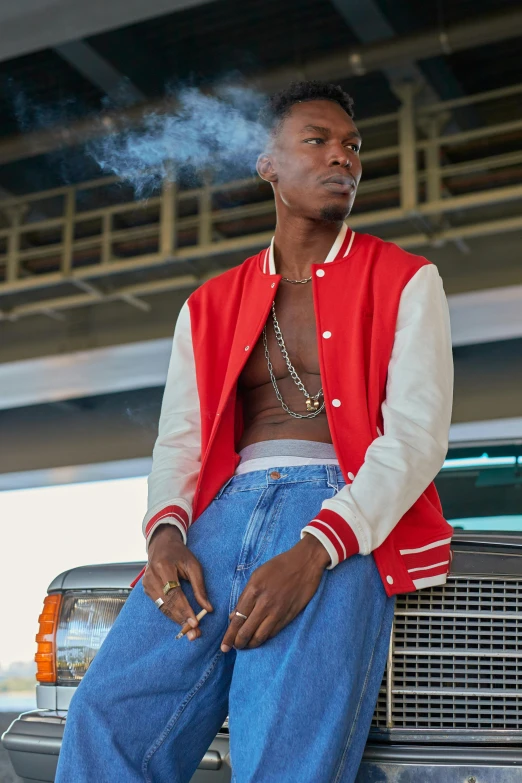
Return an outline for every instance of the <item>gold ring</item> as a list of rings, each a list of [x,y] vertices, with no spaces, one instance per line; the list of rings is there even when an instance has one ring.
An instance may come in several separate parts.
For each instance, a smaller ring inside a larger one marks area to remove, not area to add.
[[[171,590],[175,588],[180,587],[180,583],[177,581],[168,581],[163,587],[163,591],[164,595],[167,595],[170,591]]]

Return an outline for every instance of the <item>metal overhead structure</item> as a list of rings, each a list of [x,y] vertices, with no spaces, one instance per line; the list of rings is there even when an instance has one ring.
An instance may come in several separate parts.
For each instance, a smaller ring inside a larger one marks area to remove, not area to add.
[[[0,318],[16,320],[39,312],[58,319],[65,310],[119,299],[143,310],[152,306],[141,298],[165,291],[192,287],[237,262],[237,255],[257,251],[271,240],[275,214],[271,188],[255,178],[185,189],[166,179],[158,196],[137,200],[130,188],[116,187],[117,177],[108,177],[0,202],[0,309]],[[522,120],[518,113],[522,84],[463,98],[415,107],[412,85],[403,85],[403,103],[398,112],[359,122],[364,135],[379,141],[362,156],[366,174],[359,190],[356,213],[349,220],[355,230],[368,229],[407,248],[437,247],[452,240],[522,230],[522,151]],[[419,135],[418,125],[469,104],[481,109],[486,120],[481,127],[455,133]],[[450,215],[456,225],[447,224],[438,229],[423,228],[418,219]],[[210,266],[203,275],[191,270],[186,263],[204,258]],[[484,152],[493,137],[497,154]],[[502,122],[493,121],[502,108]]]
[[[356,34],[362,43],[366,43],[393,39],[398,34],[375,0],[332,0],[333,4]],[[410,62],[397,65],[385,66],[382,70],[389,83],[392,90],[401,99],[402,86],[406,83],[415,84],[417,102],[433,103],[444,97],[437,91],[416,62]],[[442,58],[437,58],[437,67],[442,70],[447,89],[451,98],[463,97],[463,93],[450,68]],[[446,117],[439,115],[441,119],[431,120],[426,127],[429,134],[432,130],[431,123],[438,122],[441,126],[434,129],[440,133],[450,120],[452,122],[448,130],[455,132],[463,129],[456,118],[448,114]],[[464,253],[469,252],[469,248],[461,237],[454,240],[457,247]],[[429,231],[434,231],[433,219],[423,218]],[[438,228],[451,228],[444,216]],[[460,116],[465,110],[468,115],[473,113],[468,106],[467,110],[460,109]],[[476,125],[476,122],[466,122],[466,125]]]
[[[330,0],[362,43],[369,43],[394,39],[398,34],[375,0]],[[384,66],[382,70],[393,90],[395,85],[405,82],[413,82],[421,87],[426,101],[433,102],[443,97],[437,92],[426,78],[416,62],[412,61],[403,64]],[[462,92],[450,71],[449,75],[452,80],[451,89],[456,93],[450,97],[461,97]]]
[[[478,46],[518,37],[522,34],[522,8],[512,11],[493,14],[469,21],[450,25],[443,31],[437,29],[398,37],[331,53],[297,65],[290,65],[264,71],[248,80],[250,84],[262,91],[271,92],[297,79],[338,79],[360,76],[370,72],[444,54],[454,53]],[[0,140],[0,165],[83,144],[89,141],[140,123],[144,116],[152,112],[167,113],[176,111],[177,105],[175,99],[165,99],[138,105],[122,111],[113,111],[70,123],[67,127],[59,126]]]
[[[103,57],[87,42],[80,40],[69,42],[55,46],[54,49],[59,55],[82,75],[106,94],[113,104],[119,106],[127,106],[146,101],[146,96],[127,78],[116,69],[108,60]]]
[[[187,274],[181,263],[204,257],[216,260],[216,274],[232,262],[234,253],[257,249],[270,239],[275,215],[271,191],[250,180],[185,190],[165,181],[161,194],[140,202],[128,191],[115,202],[109,189],[117,183],[117,178],[105,178],[77,185],[0,201],[0,318],[15,320],[38,312],[60,320],[64,310],[118,299],[147,312],[152,305],[143,299],[155,293],[199,284],[201,275]],[[518,117],[466,131],[447,133],[453,113],[520,94],[519,87],[497,90],[487,94],[418,106],[415,101],[415,83],[403,81],[395,87],[403,103],[397,112],[358,123],[370,140],[369,151],[362,156],[367,173],[356,205],[365,212],[350,219],[354,228],[371,227],[409,249],[451,241],[462,245],[464,238],[519,228],[518,212],[484,218],[479,209],[491,204],[510,204],[520,198],[519,154],[509,148],[509,136],[522,128]],[[320,58],[293,75],[285,68],[263,74],[263,85],[295,76],[336,74],[361,74],[376,68],[389,68],[397,76],[412,73],[410,59],[508,38],[522,30],[522,11],[498,14],[441,30],[377,42]],[[76,144],[139,122],[147,111],[174,111],[173,101],[137,105],[126,110],[0,141],[0,165]],[[108,93],[115,90],[121,74],[82,41],[60,48],[65,56]],[[507,151],[488,157],[466,150],[492,135],[508,143]],[[462,211],[472,217],[453,226],[447,216]],[[453,164],[443,157],[449,149],[465,158]],[[136,280],[135,273],[147,269],[147,280]],[[480,174],[486,167],[489,172],[486,182]],[[388,32],[381,18],[379,32]],[[372,133],[380,140],[372,147]],[[136,90],[130,100],[141,97]]]
[[[147,473],[170,351],[172,329],[179,307],[191,290],[269,243],[276,215],[270,187],[254,178],[193,186],[167,181],[148,199],[137,198],[128,185],[112,176],[14,197],[0,192],[0,414],[4,449],[0,464],[0,488]],[[268,92],[296,78],[342,79],[382,70],[399,90],[400,106],[384,115],[362,119],[364,176],[349,225],[422,253],[439,265],[450,304],[456,371],[454,439],[521,437],[519,393],[521,372],[517,354],[522,343],[522,288],[516,244],[522,233],[522,121],[519,114],[522,84],[468,96],[421,96],[415,89],[425,69],[413,62],[519,36],[522,31],[522,13],[519,9],[435,30],[390,38],[390,28],[375,25],[376,0],[331,0],[338,8],[343,4],[350,29],[366,40],[363,21],[355,22],[355,10],[368,13],[381,39],[259,74],[249,82]],[[58,127],[0,140],[0,165],[76,147],[70,158],[88,164],[81,147],[89,140],[140,124],[150,111],[174,112],[175,101],[147,102],[142,92],[122,97],[118,86],[126,69],[145,92],[158,95],[159,88],[133,68],[121,53],[133,50],[123,38],[119,57],[110,40],[61,44],[91,34],[79,28],[48,43],[104,94],[130,105]],[[135,0],[128,0],[128,11],[150,16],[177,9],[174,0],[151,0],[146,8]],[[465,238],[473,254],[462,257],[452,245]],[[31,172],[47,166],[49,158],[26,163]],[[144,40],[143,52],[154,51],[153,37]],[[390,96],[380,74],[370,78]],[[164,47],[172,40],[172,29],[161,40]],[[60,62],[56,73],[73,73]],[[391,96],[378,105],[394,108]],[[128,23],[118,8],[118,26]],[[342,29],[338,14],[332,13],[332,22]],[[162,78],[174,61],[166,58]],[[48,0],[54,9],[64,0]]]

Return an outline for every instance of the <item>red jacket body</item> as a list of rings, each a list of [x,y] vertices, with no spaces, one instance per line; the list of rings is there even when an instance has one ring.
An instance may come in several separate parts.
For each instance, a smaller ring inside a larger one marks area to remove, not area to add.
[[[373,554],[388,595],[444,582],[449,568],[452,528],[444,519],[433,479],[446,456],[448,421],[433,427],[447,436],[431,433],[426,447],[424,422],[416,415],[423,405],[442,405],[447,413],[448,402],[442,399],[450,385],[435,391],[438,378],[415,379],[415,388],[406,384],[404,394],[411,394],[411,405],[403,399],[401,413],[391,414],[388,434],[385,409],[395,344],[398,370],[414,376],[416,356],[411,347],[407,366],[402,358],[407,349],[405,331],[397,332],[399,310],[407,285],[438,274],[427,260],[407,253],[398,247],[366,235],[358,235],[349,255],[345,257],[342,247],[332,263],[311,266],[319,361],[327,416],[334,448],[347,485],[342,491],[348,505],[344,513],[341,498],[321,511],[305,530],[328,536],[329,547],[334,547],[338,563],[356,553]],[[267,320],[281,278],[267,267],[267,250],[199,287],[189,298],[190,330],[186,345],[192,349],[200,427],[196,436],[200,443],[199,464],[193,452],[191,468],[194,479],[191,488],[181,491],[168,485],[168,464],[164,449],[175,442],[174,412],[168,413],[167,394],[175,395],[176,351],[173,355],[164,400],[165,410],[154,457],[164,478],[155,484],[153,468],[149,483],[149,510],[143,524],[148,537],[160,522],[175,522],[185,533],[212,501],[221,487],[232,477],[239,460],[236,448],[242,433],[242,401],[238,391],[238,379]],[[430,329],[419,315],[413,326],[418,332],[410,338],[419,342],[418,329],[426,329],[426,351],[433,350],[435,358],[442,352],[447,365],[447,335],[433,347]],[[411,441],[405,447],[401,434],[393,434],[394,422],[406,418],[411,407]],[[183,452],[177,450],[176,474],[183,474]],[[371,500],[363,485],[375,476]],[[415,426],[419,434],[419,455],[415,455]],[[428,466],[422,462],[422,452],[430,451]],[[362,496],[355,493],[360,471]],[[438,293],[427,292],[426,307]],[[384,519],[384,531],[375,532]],[[440,330],[440,323],[432,323],[433,330]],[[421,373],[430,373],[428,363]]]

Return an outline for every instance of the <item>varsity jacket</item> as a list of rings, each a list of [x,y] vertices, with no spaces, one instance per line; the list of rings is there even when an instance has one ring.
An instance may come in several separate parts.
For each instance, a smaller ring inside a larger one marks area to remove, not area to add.
[[[356,234],[344,225],[325,262],[312,265],[312,285],[321,380],[331,437],[346,484],[333,498],[324,501],[318,513],[300,532],[317,536],[330,554],[330,570],[354,554],[373,554],[388,596],[444,583],[449,569],[452,528],[444,519],[433,480],[443,463],[447,451],[452,399],[453,371],[448,309],[438,269],[425,259],[369,235]],[[234,473],[239,460],[236,450],[243,429],[242,404],[236,383],[268,317],[281,277],[275,271],[273,245],[201,286],[189,298],[178,316],[148,486],[148,509],[142,525],[147,542],[159,524],[177,525],[186,543],[188,530]]]

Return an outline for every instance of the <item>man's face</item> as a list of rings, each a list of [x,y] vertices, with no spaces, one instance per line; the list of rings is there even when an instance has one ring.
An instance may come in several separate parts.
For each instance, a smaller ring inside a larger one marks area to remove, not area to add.
[[[259,170],[263,177],[263,158],[271,168],[266,170],[273,185],[276,197],[292,213],[299,216],[330,221],[341,221],[350,213],[362,171],[359,155],[361,138],[353,121],[338,104],[327,100],[316,100],[295,104],[283,122],[267,156],[261,156]]]

